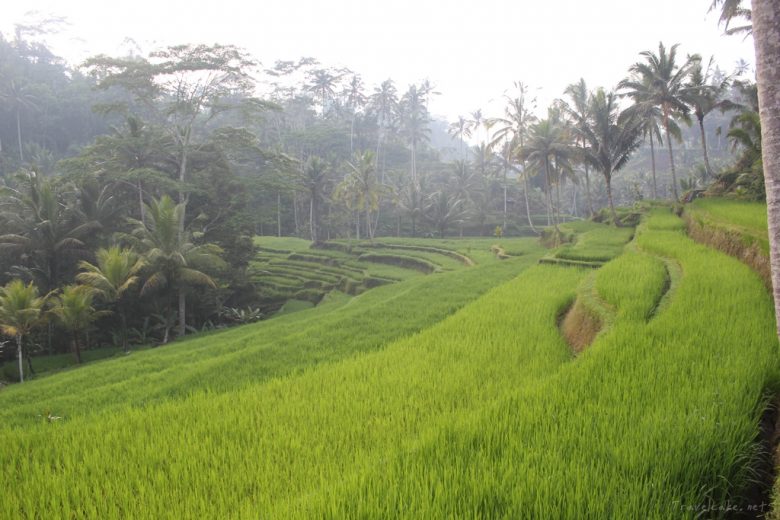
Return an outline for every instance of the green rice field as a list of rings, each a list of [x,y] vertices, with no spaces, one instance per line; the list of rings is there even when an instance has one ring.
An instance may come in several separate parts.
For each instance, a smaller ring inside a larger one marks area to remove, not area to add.
[[[533,239],[381,239],[374,242],[338,242],[323,250],[296,239],[259,237],[253,276],[281,301],[276,317],[250,325],[200,335],[164,347],[145,349],[0,390],[0,477],[4,482],[0,518],[721,518],[734,516],[725,506],[747,508],[764,499],[759,469],[768,456],[759,445],[761,417],[780,388],[780,360],[771,299],[759,276],[742,262],[687,238],[684,221],[666,208],[651,209],[636,228],[615,228],[586,221],[564,224],[574,242],[550,252]],[[563,314],[584,296],[610,316],[588,348],[576,354],[558,329]],[[733,225],[747,226],[751,216],[741,215]],[[713,213],[729,219],[725,205]]]

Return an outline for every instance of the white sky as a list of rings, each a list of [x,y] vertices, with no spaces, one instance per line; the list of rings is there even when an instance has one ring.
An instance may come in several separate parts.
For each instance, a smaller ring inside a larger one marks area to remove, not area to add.
[[[502,93],[519,79],[533,88],[542,109],[569,84],[584,76],[590,87],[615,85],[643,50],[657,49],[658,42],[681,44],[680,52],[714,55],[720,66],[730,72],[739,57],[753,64],[752,40],[723,36],[715,14],[706,14],[711,0],[395,0],[380,2],[372,0],[293,0],[149,1],[114,2],[79,0],[23,0],[3,3],[0,31],[10,38],[14,26],[30,10],[65,16],[71,24],[58,38],[49,38],[54,50],[74,64],[96,53],[118,54],[125,48],[121,45],[126,36],[134,39],[147,51],[159,46],[182,43],[220,43],[240,45],[269,67],[277,60],[313,56],[325,65],[346,66],[362,75],[368,88],[391,76],[401,92],[410,83],[429,78],[441,94],[432,100],[431,112],[452,119],[481,107],[487,116],[500,114]]]

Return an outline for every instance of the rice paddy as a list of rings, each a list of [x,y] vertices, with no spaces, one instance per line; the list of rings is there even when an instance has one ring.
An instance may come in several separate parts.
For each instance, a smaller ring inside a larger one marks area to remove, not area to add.
[[[729,517],[724,507],[747,508],[755,504],[751,485],[763,455],[757,442],[761,416],[780,382],[780,361],[771,300],[759,277],[747,265],[687,238],[684,221],[666,209],[654,209],[636,230],[574,223],[575,243],[549,255],[573,264],[539,264],[545,251],[530,238],[499,242],[507,257],[500,261],[489,248],[500,241],[383,241],[385,247],[338,243],[337,249],[311,251],[288,239],[266,242],[267,266],[285,264],[284,280],[307,281],[297,261],[324,266],[318,277],[329,284],[338,276],[360,282],[380,276],[363,254],[402,255],[437,265],[429,276],[397,265],[375,265],[410,272],[353,297],[332,287],[317,305],[288,300],[294,311],[266,321],[102,362],[0,391],[0,476],[4,484],[1,518],[676,518]],[[576,356],[557,328],[562,311],[587,294],[611,314],[591,346]],[[470,258],[476,265],[467,265],[455,255],[432,250],[441,248]],[[598,271],[577,267],[576,261],[599,263]],[[329,263],[305,255],[336,259]],[[47,413],[63,418],[50,423]]]

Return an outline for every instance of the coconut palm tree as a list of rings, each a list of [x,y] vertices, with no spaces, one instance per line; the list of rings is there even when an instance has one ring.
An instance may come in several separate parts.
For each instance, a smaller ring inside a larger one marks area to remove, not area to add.
[[[371,212],[378,208],[382,189],[378,181],[374,164],[374,156],[372,152],[367,151],[362,154],[356,155],[352,161],[346,163],[348,172],[336,191],[337,197],[354,202],[358,212],[364,211],[367,233],[369,240],[373,240],[375,231],[372,227],[372,219]],[[358,239],[359,237],[359,224],[358,226]]]
[[[621,81],[618,88],[625,90],[628,97],[635,97],[636,93],[641,93],[641,99],[661,109],[661,119],[666,135],[675,200],[679,200],[677,181],[672,144],[673,133],[671,124],[674,118],[686,119],[690,109],[685,100],[685,86],[684,81],[698,57],[694,55],[688,56],[684,62],[678,66],[677,59],[677,52],[678,44],[673,45],[668,51],[661,41],[658,50],[658,55],[648,50],[639,54],[644,57],[645,61],[635,63],[630,69],[631,77]]]
[[[424,215],[429,222],[437,229],[440,238],[444,238],[446,232],[449,227],[462,221],[465,215],[465,201],[453,194],[445,190],[441,190],[433,193],[428,197]]]
[[[614,224],[619,225],[613,199],[611,183],[614,174],[625,166],[633,153],[639,147],[642,129],[642,120],[638,117],[621,116],[616,94],[599,89],[591,98],[590,104],[591,124],[584,127],[579,127],[575,130],[581,133],[588,145],[585,149],[585,157],[595,169],[601,172],[605,180],[610,208]]]
[[[107,303],[113,305],[117,313],[120,317],[122,330],[122,346],[124,351],[128,353],[127,322],[127,310],[125,304],[127,293],[139,282],[139,275],[145,264],[144,260],[131,250],[114,246],[107,249],[101,248],[96,252],[97,265],[84,261],[80,262],[79,266],[82,272],[77,275],[76,280],[80,283],[91,287],[97,296]]]
[[[519,153],[521,159],[529,162],[532,168],[536,169],[544,175],[548,222],[557,228],[558,223],[554,216],[551,188],[556,174],[555,169],[559,167],[568,167],[569,160],[576,154],[571,142],[569,132],[551,112],[548,118],[539,121],[530,128],[528,140]]]
[[[319,229],[319,202],[323,198],[326,185],[329,179],[329,170],[328,165],[322,158],[315,156],[311,156],[307,161],[304,166],[302,174],[300,178],[300,185],[308,196],[309,200],[309,213],[310,235],[312,242],[317,245],[320,242]]]
[[[100,223],[92,221],[82,221],[76,209],[66,204],[62,195],[51,182],[40,182],[35,173],[29,173],[26,179],[28,185],[26,193],[21,191],[13,192],[9,198],[2,214],[6,229],[4,234],[0,236],[0,250],[4,250],[16,255],[24,272],[37,280],[39,285],[48,292],[59,286],[68,267],[88,255],[88,248],[85,242],[90,234],[100,229]]]
[[[743,34],[747,37],[752,34],[753,28],[751,21],[752,16],[752,12],[750,8],[745,6],[743,0],[713,0],[709,10],[711,11],[720,9],[719,24],[724,24],[726,35]],[[744,24],[734,27],[730,25],[736,20],[742,20]]]
[[[699,126],[706,174],[710,179],[713,175],[709,161],[706,134],[704,127],[704,118],[715,109],[728,107],[731,103],[725,103],[721,98],[730,85],[730,79],[726,77],[717,82],[713,82],[712,66],[714,62],[711,57],[706,68],[702,66],[701,60],[695,60],[690,69],[688,81],[685,86],[684,97],[688,104],[692,107]]]
[[[458,116],[458,120],[450,124],[448,128],[448,133],[453,139],[457,139],[459,142],[461,160],[465,160],[463,145],[464,139],[471,137],[472,134],[470,122],[462,116]]]
[[[762,132],[762,147],[763,167],[766,188],[772,283],[778,330],[780,335],[780,238],[780,163],[780,89],[780,51],[777,44],[777,31],[780,26],[780,0],[753,0],[752,5],[753,32],[756,55],[757,82]]]
[[[515,86],[518,92],[518,96],[513,98],[505,95],[507,103],[503,117],[490,119],[485,123],[490,128],[496,127],[488,146],[492,149],[502,148],[502,156],[504,160],[503,198],[503,222],[502,229],[506,229],[507,213],[507,174],[513,157],[524,157],[523,151],[529,128],[536,120],[532,112],[536,100],[526,98],[528,89],[522,82],[516,82]],[[528,201],[528,172],[523,163],[521,166],[527,217],[530,229],[535,230],[530,214],[530,209]]]
[[[93,307],[94,292],[91,287],[82,285],[68,285],[63,288],[60,294],[54,296],[51,312],[72,335],[73,352],[77,363],[82,364],[80,342],[81,335],[89,325],[101,316],[107,314],[107,311],[98,311]]]
[[[412,184],[419,189],[420,181],[416,163],[418,146],[428,141],[430,134],[429,124],[430,120],[427,104],[430,96],[434,94],[432,86],[427,80],[419,85],[410,85],[406,93],[402,96],[399,106],[400,121],[403,132],[410,147],[410,175]]]
[[[31,91],[30,86],[10,80],[0,92],[0,99],[10,104],[14,111],[16,120],[17,139],[19,150],[20,163],[24,163],[21,124],[21,114],[23,111],[34,110],[38,109],[38,99]]]
[[[219,257],[222,251],[219,247],[213,244],[194,245],[191,235],[187,230],[181,231],[179,225],[184,209],[184,203],[176,204],[167,195],[158,200],[153,200],[145,207],[146,221],[130,220],[134,224],[135,228],[129,237],[137,250],[143,254],[147,267],[148,275],[139,292],[143,296],[154,291],[167,289],[169,293],[168,304],[168,316],[172,314],[170,297],[175,292],[178,296],[179,337],[186,334],[186,292],[193,286],[205,286],[216,288],[214,280],[200,269],[217,269],[225,264]],[[168,341],[169,331],[166,327],[163,343]]]
[[[363,85],[362,78],[357,74],[353,74],[348,84],[343,93],[346,101],[346,106],[350,113],[350,153],[354,153],[354,135],[356,115],[359,109],[365,105],[367,99],[363,92]]]
[[[376,87],[369,101],[369,109],[376,116],[377,132],[377,141],[375,157],[375,167],[379,172],[379,160],[381,152],[381,146],[384,140],[385,134],[393,124],[398,114],[398,101],[396,89],[392,80],[388,79],[381,83],[379,87]],[[384,170],[381,170],[381,180],[384,184]]]
[[[39,296],[38,290],[31,281],[27,286],[21,280],[15,279],[0,289],[0,331],[7,335],[15,338],[17,346],[18,366],[20,382],[24,382],[23,365],[23,339],[40,321],[42,308],[45,304],[45,298]]]
[[[564,91],[570,100],[562,102],[562,108],[575,127],[582,127],[586,126],[590,123],[589,104],[590,92],[587,87],[585,80],[581,78],[579,82],[571,84]],[[587,161],[583,161],[584,165],[584,173],[586,184],[586,199],[588,207],[588,215],[592,216],[594,212],[590,187],[589,170],[589,165]],[[576,139],[577,145],[581,150],[587,145],[581,136]]]

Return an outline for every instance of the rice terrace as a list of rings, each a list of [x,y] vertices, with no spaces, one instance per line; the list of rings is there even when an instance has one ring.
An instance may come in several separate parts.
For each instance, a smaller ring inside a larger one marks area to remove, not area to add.
[[[112,54],[87,30],[97,22],[78,1],[69,13],[90,51],[77,60],[66,16],[10,12],[15,25],[0,29],[0,519],[286,519],[291,518],[780,519],[780,235],[779,1],[706,0],[690,10],[702,19],[681,44],[653,41],[631,52],[634,63],[620,63],[614,85],[596,88],[576,76],[563,85],[544,83],[531,58],[517,66],[529,76],[486,98],[482,108],[455,116],[446,56],[431,46],[430,79],[405,80],[419,56],[399,47],[407,68],[360,72],[311,57],[281,59],[297,47],[282,38],[272,57],[255,58],[251,39],[268,37],[215,9],[203,38],[236,38],[241,46],[126,41]],[[327,58],[334,42],[351,42],[360,33],[343,16],[330,42],[317,31],[311,38]],[[735,67],[711,57],[707,45],[739,48],[739,33],[752,45]],[[376,38],[415,28],[387,13],[370,23]],[[485,20],[489,12],[437,2],[456,21]],[[547,54],[589,70],[570,45]],[[652,6],[636,4],[648,23],[667,39]],[[119,27],[149,38],[133,13]],[[468,65],[471,48],[450,41],[454,53]],[[308,5],[326,27],[337,14]],[[349,44],[338,51],[361,64],[360,49]],[[268,6],[269,14],[291,17],[292,6]],[[517,17],[529,7],[489,4]],[[583,8],[567,0],[550,0],[559,11]],[[596,78],[612,63],[591,64]],[[443,37],[440,20],[424,25]],[[470,92],[483,92],[477,72]]]

